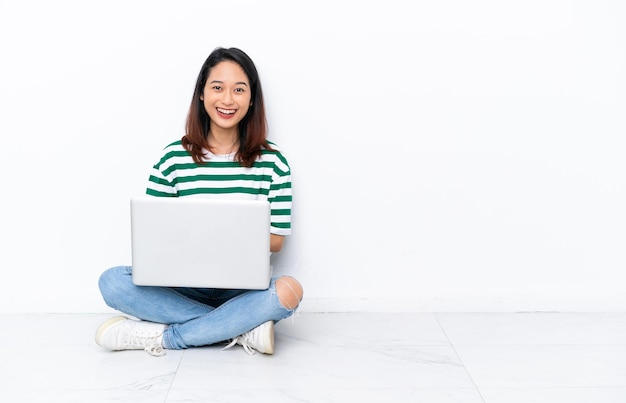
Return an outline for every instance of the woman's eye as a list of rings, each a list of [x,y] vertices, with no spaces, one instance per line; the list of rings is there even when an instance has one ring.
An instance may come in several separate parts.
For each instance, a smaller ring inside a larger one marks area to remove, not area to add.
[[[241,93],[245,91],[243,88],[236,88],[235,90],[236,92],[240,92]]]
[[[223,88],[220,86],[213,86],[212,88],[217,91],[221,90]]]

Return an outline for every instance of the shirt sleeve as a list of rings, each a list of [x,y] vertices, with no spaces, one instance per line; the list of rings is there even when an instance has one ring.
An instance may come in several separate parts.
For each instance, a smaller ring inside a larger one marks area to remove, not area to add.
[[[277,235],[291,235],[291,229],[292,188],[291,171],[288,162],[282,154],[278,153],[276,155],[277,158],[274,166],[268,198],[271,210],[271,224],[270,233]]]
[[[171,172],[168,173],[171,162],[171,156],[166,147],[164,154],[155,165],[151,168],[146,189],[146,194],[154,196],[165,197],[174,197],[178,196],[177,188],[173,182],[175,178]]]

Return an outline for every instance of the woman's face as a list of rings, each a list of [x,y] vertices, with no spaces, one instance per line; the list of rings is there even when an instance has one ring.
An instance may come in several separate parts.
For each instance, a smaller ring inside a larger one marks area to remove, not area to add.
[[[239,64],[231,61],[222,61],[216,65],[211,69],[204,88],[203,93],[200,98],[203,101],[204,107],[210,118],[211,122],[211,126],[214,131],[217,128],[228,130],[237,128],[238,123],[245,117],[251,104],[251,90],[248,78],[244,71]]]

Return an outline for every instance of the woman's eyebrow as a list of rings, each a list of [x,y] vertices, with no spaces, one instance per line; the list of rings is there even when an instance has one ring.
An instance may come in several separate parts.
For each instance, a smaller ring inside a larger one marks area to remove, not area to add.
[[[208,83],[211,84],[216,83],[220,84],[224,84],[224,82],[220,80],[212,80],[212,81]],[[236,82],[235,85],[243,85],[247,86],[249,85],[245,82]]]

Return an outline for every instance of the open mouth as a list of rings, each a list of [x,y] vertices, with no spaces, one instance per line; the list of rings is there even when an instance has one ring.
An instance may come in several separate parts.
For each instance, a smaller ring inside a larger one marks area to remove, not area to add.
[[[235,114],[236,110],[232,109],[230,109],[216,108],[218,112],[219,113],[223,115],[231,115]]]

